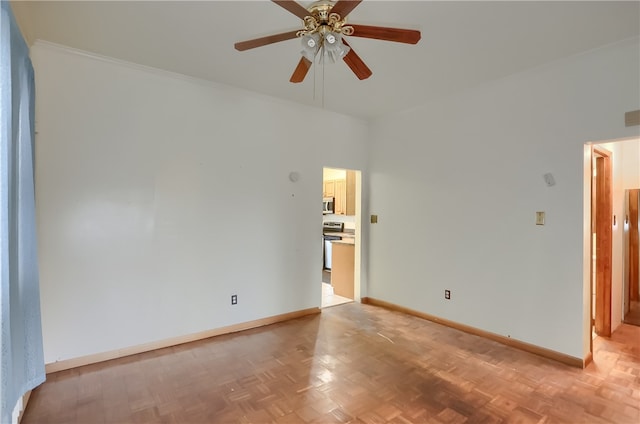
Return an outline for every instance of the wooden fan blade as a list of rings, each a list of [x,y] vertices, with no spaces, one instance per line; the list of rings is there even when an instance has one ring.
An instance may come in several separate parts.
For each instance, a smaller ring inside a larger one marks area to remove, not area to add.
[[[366,79],[372,75],[372,72],[362,60],[355,52],[352,47],[350,50],[343,58],[343,60],[360,80]],[[341,40],[344,44],[350,47],[344,38]]]
[[[242,51],[258,47],[291,39],[296,38],[298,30],[294,30],[289,32],[277,34],[272,35],[254,39],[236,43],[235,42],[234,46],[237,50]]]
[[[292,75],[289,82],[295,83],[299,83],[303,81],[311,66],[313,63],[304,57],[302,57],[299,62]]]
[[[291,0],[272,0],[272,1],[288,11],[293,14],[304,20],[305,17],[311,14],[302,6],[296,2]]]
[[[362,0],[339,0],[332,8],[330,12],[333,13],[337,13],[340,17],[344,19],[352,10],[360,4]]]
[[[352,36],[375,39],[398,42],[411,44],[415,44],[420,40],[421,36],[420,31],[414,30],[383,27],[375,26],[350,24],[354,30]]]

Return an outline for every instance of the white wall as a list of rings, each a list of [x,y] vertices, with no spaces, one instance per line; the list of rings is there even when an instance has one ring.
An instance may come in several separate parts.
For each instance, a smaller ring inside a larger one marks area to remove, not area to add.
[[[583,184],[584,142],[638,136],[638,127],[624,128],[624,112],[639,108],[639,43],[633,39],[505,78],[376,122],[372,130],[370,165],[369,211],[379,216],[379,224],[371,225],[367,295],[583,359],[589,349],[585,319],[589,303],[584,294],[583,253]],[[546,211],[546,226],[535,226],[535,211]],[[546,187],[543,174],[553,172],[557,185]],[[444,300],[444,289],[452,290],[452,300]]]
[[[365,170],[365,140],[368,127],[363,121],[278,100],[219,85],[103,59],[38,42],[31,51],[36,73],[37,96],[36,186],[44,347],[47,363],[170,338],[320,305],[320,286],[322,166],[330,161],[344,167]],[[332,137],[307,131],[308,116],[331,123]],[[298,171],[302,177],[296,184],[288,181],[290,171]],[[231,307],[230,295],[238,294],[239,305]],[[341,151],[338,160],[329,152]]]
[[[623,176],[622,189],[636,189],[640,188],[640,140],[631,140],[629,141],[621,142],[622,164],[621,164]]]

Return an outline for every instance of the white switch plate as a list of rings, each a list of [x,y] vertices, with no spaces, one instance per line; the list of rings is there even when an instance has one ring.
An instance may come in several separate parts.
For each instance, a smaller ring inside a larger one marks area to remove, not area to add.
[[[537,211],[536,214],[536,225],[544,225],[545,223],[545,212],[543,211]]]

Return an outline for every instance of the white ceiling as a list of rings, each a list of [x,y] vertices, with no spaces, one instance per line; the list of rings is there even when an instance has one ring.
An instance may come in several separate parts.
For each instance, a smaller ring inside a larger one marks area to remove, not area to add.
[[[234,42],[300,28],[300,20],[274,3],[263,1],[41,1],[12,1],[17,19],[30,42],[40,39],[132,62],[234,86],[367,119],[413,107],[426,101],[571,55],[640,35],[640,2],[550,1],[522,2],[398,1],[365,0],[349,15],[349,22],[416,29],[422,31],[422,39],[416,46],[354,37],[349,37],[350,44],[374,73],[368,80],[359,81],[344,63],[314,65],[302,84],[291,84],[288,80],[299,59],[300,45],[298,40],[291,40],[243,52],[233,49]],[[300,1],[305,7],[312,2]]]

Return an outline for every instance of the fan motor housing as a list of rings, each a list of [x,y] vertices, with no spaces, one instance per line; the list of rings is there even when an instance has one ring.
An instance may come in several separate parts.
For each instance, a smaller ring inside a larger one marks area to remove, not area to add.
[[[320,0],[311,4],[307,9],[311,15],[317,20],[319,24],[323,25],[329,23],[329,16],[333,7],[335,2],[328,0]]]

